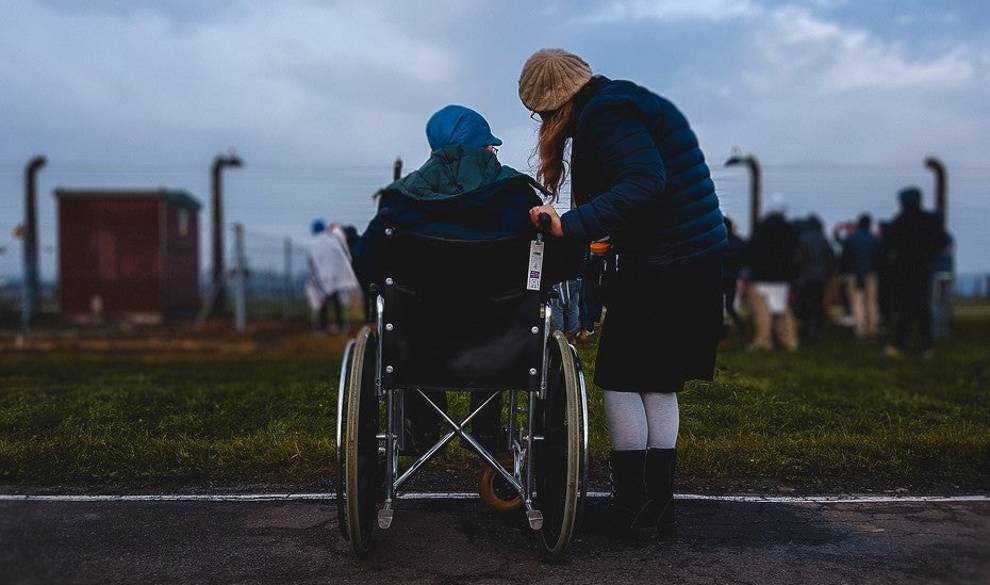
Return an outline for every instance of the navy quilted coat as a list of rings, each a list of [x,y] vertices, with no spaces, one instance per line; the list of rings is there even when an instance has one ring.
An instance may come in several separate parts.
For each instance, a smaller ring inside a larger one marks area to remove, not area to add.
[[[622,261],[658,267],[695,260],[721,252],[726,246],[726,232],[713,181],[696,137],[683,114],[669,101],[631,82],[598,77],[595,81],[601,85],[580,109],[573,136],[571,165],[572,195],[579,206],[562,216],[565,238],[589,241],[611,236]]]

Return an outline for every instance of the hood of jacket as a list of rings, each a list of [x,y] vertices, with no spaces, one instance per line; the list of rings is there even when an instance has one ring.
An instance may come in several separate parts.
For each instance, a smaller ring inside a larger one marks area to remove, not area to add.
[[[411,198],[422,201],[433,200],[444,200],[466,195],[499,182],[526,176],[508,166],[500,164],[495,154],[484,149],[466,147],[459,145],[453,145],[432,152],[430,157],[420,168],[395,182],[385,190],[394,189]]]

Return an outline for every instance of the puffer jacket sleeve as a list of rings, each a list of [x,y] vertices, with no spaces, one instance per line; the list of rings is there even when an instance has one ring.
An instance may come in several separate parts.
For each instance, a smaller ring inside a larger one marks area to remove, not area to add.
[[[587,242],[611,235],[655,202],[664,192],[666,184],[666,169],[658,149],[650,133],[632,108],[619,103],[587,114],[579,127],[576,139],[584,141],[589,156],[586,160],[593,164],[611,186],[609,190],[595,196],[588,202],[564,214],[562,220],[565,237]]]

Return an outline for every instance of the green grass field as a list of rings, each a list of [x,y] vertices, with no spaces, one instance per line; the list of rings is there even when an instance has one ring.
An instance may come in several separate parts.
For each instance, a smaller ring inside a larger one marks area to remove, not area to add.
[[[331,476],[339,355],[155,355],[60,354],[7,352],[0,356],[0,485],[34,487],[135,488],[233,486],[248,484],[312,486]],[[933,360],[883,358],[879,343],[859,342],[836,330],[826,343],[795,353],[749,354],[736,341],[721,352],[716,382],[691,384],[681,396],[682,414],[679,467],[684,486],[719,490],[852,491],[906,489],[913,492],[990,491],[990,324],[959,327],[953,339],[941,343]],[[600,391],[590,389],[593,451],[599,467],[608,449]],[[594,344],[579,347],[589,380],[593,377]],[[449,465],[463,467],[464,459],[451,452]]]

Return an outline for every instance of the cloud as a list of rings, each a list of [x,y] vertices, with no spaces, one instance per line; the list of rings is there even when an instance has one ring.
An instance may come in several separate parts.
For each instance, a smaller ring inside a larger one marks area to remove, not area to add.
[[[549,2],[458,0],[404,3],[381,0],[188,1],[182,0],[0,0],[0,136],[0,191],[20,192],[23,160],[42,151],[53,161],[40,178],[48,191],[57,184],[169,184],[202,196],[209,192],[205,169],[213,155],[233,145],[248,164],[230,177],[229,217],[273,233],[304,227],[316,212],[362,225],[372,208],[367,194],[388,178],[393,157],[400,154],[412,168],[428,155],[422,128],[431,112],[448,102],[464,103],[482,112],[505,143],[499,157],[525,171],[534,141],[534,126],[516,96],[519,67],[540,46],[561,46],[583,55],[601,74],[633,80],[670,98],[686,113],[711,160],[721,162],[733,144],[755,152],[767,163],[769,191],[777,163],[912,163],[933,152],[954,163],[987,164],[986,136],[990,135],[990,45],[984,29],[990,11],[976,3],[957,21],[936,18],[940,10],[915,1],[901,11],[919,22],[904,26],[887,7],[839,0],[726,0],[614,1],[556,0]],[[19,201],[0,202],[0,247],[21,212]],[[106,180],[64,170],[72,162],[92,163],[112,171]],[[968,187],[953,174],[953,197],[981,202],[986,189]],[[50,196],[42,201],[48,241],[53,241],[54,213]],[[189,168],[174,177],[141,170],[158,164]],[[821,196],[844,187],[822,185]],[[294,165],[315,169],[299,177]]]
[[[782,87],[802,87],[825,94],[862,90],[892,90],[915,89],[925,91],[956,90],[973,82],[975,71],[972,57],[964,47],[955,47],[928,58],[910,56],[902,44],[886,42],[861,29],[844,27],[835,22],[818,17],[802,8],[786,7],[772,12],[768,26],[755,34],[756,62],[751,64],[745,77],[754,89],[776,92]]]
[[[40,0],[43,5],[70,15],[78,16],[93,15],[107,15],[127,19],[151,16],[159,17],[169,22],[175,30],[182,31],[209,22],[231,18],[243,15],[242,2],[238,0],[211,0],[207,2],[172,0]]]
[[[847,164],[917,160],[935,151],[965,161],[979,160],[990,121],[977,113],[990,98],[990,86],[984,82],[990,67],[981,57],[987,49],[962,40],[946,39],[927,45],[882,37],[878,32],[819,16],[804,8],[787,6],[775,9],[756,22],[731,56],[736,60],[715,74],[707,70],[693,73],[676,88],[678,98],[685,104],[700,103],[706,115],[696,119],[701,136],[720,155],[735,143],[758,152],[772,162],[824,161]]]
[[[222,20],[174,14],[176,2],[119,12],[111,9],[116,3],[95,6],[83,12],[15,1],[11,19],[0,25],[0,50],[7,58],[0,62],[0,79],[13,115],[4,122],[36,140],[38,125],[52,119],[51,133],[65,136],[50,142],[72,143],[80,132],[101,135],[110,148],[133,154],[136,138],[155,136],[155,140],[137,148],[145,158],[183,157],[184,144],[215,144],[224,150],[229,144],[254,144],[265,156],[367,159],[380,152],[382,140],[394,134],[419,143],[421,108],[433,107],[428,98],[454,83],[460,66],[457,54],[419,31],[390,19],[388,10],[362,3],[239,3],[238,16]],[[194,19],[178,31],[171,18]],[[90,158],[94,149],[73,158]]]
[[[696,20],[717,21],[757,15],[762,12],[761,6],[749,0],[615,0],[605,3],[585,16],[584,20],[594,23],[609,23],[655,21],[668,22],[686,20]]]

